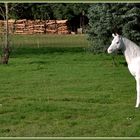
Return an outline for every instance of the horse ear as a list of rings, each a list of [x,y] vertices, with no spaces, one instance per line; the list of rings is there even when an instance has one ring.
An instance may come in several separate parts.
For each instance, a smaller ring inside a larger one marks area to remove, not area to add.
[[[115,37],[116,36],[113,32],[112,36]]]

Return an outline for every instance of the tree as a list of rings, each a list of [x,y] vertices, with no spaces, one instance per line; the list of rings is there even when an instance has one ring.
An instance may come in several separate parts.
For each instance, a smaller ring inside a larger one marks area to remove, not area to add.
[[[89,27],[87,32],[88,34],[88,39],[90,40],[92,47],[93,45],[92,50],[94,52],[103,52],[105,50],[106,46],[108,43],[108,39],[110,36],[113,24],[112,21],[113,21],[112,18],[113,18],[112,13],[110,7],[111,9],[111,5],[109,4],[93,4],[90,8],[88,16],[89,20]]]
[[[15,3],[14,6],[12,3],[11,6],[9,3],[6,2],[2,5],[0,5],[1,6],[0,9],[2,18],[3,16],[4,22],[4,39],[3,37],[4,41],[2,48],[1,61],[2,64],[8,64],[10,54],[11,50],[10,44],[9,29],[8,21],[9,17],[9,10],[13,10],[14,8]],[[9,4],[10,6],[10,7],[9,9]]]
[[[5,10],[3,10],[3,7],[0,7],[2,17],[4,18],[4,39],[3,37],[4,41],[2,48],[1,61],[2,64],[8,64],[8,62],[10,54],[9,38],[9,34],[8,19],[8,3],[4,3]]]
[[[135,42],[140,45],[140,4],[127,4],[128,9],[124,15],[122,15],[122,19],[123,19],[125,23],[122,29],[123,35],[129,38]]]
[[[106,49],[108,46],[110,42],[111,35],[114,31],[115,34],[116,32],[136,42],[136,43],[140,43],[140,4],[128,4],[116,3],[118,4],[110,3],[105,3],[101,4],[94,4],[90,7],[88,16],[89,18],[89,27],[87,32],[88,34],[88,38],[91,42],[92,50],[97,53],[106,51]]]
[[[2,63],[4,64],[8,64],[8,62],[10,54],[9,40],[9,33],[8,20],[8,3],[5,3],[5,45],[3,49],[2,58]]]

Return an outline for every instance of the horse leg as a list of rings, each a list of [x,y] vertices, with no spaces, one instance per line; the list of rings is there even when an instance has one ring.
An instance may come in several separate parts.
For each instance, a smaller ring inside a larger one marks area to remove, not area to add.
[[[136,108],[139,107],[140,101],[140,78],[138,77],[136,77],[136,87],[137,93],[136,106],[135,105]]]

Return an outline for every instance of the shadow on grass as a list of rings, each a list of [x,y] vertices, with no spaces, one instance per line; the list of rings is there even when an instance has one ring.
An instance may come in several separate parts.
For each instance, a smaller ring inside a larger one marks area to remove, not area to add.
[[[11,56],[14,57],[20,56],[35,55],[49,54],[56,53],[61,53],[59,54],[66,53],[72,53],[83,52],[86,50],[83,48],[78,47],[68,48],[64,48],[52,47],[54,48],[50,47],[42,47],[38,48],[32,47],[22,47],[20,48],[14,48],[12,51]]]

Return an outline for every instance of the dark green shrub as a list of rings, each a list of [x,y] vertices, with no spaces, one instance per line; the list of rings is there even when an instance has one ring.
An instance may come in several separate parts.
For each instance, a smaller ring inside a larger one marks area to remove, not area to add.
[[[120,3],[95,3],[97,4],[92,4],[90,8],[89,9],[88,15],[89,21],[89,26],[87,30],[88,37],[88,41],[89,39],[91,43],[91,50],[95,53],[105,52],[107,48],[110,43],[112,36],[111,38],[112,33],[117,33],[121,34],[126,37],[135,42],[138,44],[140,44],[140,4],[134,4],[128,3],[130,4]]]

